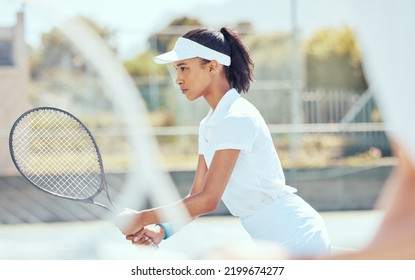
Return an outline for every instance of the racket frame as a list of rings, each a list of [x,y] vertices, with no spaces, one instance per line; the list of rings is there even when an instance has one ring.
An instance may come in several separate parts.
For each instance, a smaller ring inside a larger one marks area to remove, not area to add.
[[[9,138],[9,148],[11,157],[14,164],[21,175],[30,183],[38,189],[49,194],[54,196],[71,200],[78,201],[99,206],[114,213],[118,212],[110,196],[106,180],[105,175],[101,154],[98,146],[95,139],[90,131],[82,121],[71,113],[65,110],[56,107],[46,106],[39,106],[31,109],[25,112],[20,116],[16,120],[13,125],[10,131]],[[29,178],[26,175],[21,169],[15,158],[15,153],[13,147],[13,140],[14,132],[16,128],[19,124],[21,120],[32,113],[36,111],[41,111],[43,110],[48,110],[57,111],[64,114],[68,115],[80,124],[90,138],[96,151],[98,163],[99,165],[101,182],[99,187],[94,194],[86,198],[81,199],[54,193],[47,190],[39,186]],[[94,198],[98,196],[102,191],[104,191],[109,202],[110,202],[111,208],[106,206],[103,204],[95,201]]]

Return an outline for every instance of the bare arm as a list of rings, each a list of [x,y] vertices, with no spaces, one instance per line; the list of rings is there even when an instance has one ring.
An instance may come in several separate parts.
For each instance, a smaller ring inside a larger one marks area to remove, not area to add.
[[[199,192],[203,189],[203,185],[206,175],[208,171],[208,167],[207,167],[205,159],[203,155],[199,155],[198,160],[197,167],[194,180],[193,183],[192,188],[190,191],[189,196],[190,196]]]
[[[207,167],[203,156],[199,156],[198,166],[191,192],[187,197],[173,204],[156,208],[149,209],[139,212],[129,213],[126,218],[121,212],[117,224],[117,218],[114,222],[126,236],[139,231],[146,225],[164,222],[160,217],[159,212],[168,211],[172,211],[177,203],[183,203],[192,219],[193,218],[214,211],[219,203],[219,202],[232,173],[240,152],[239,150],[228,149],[226,150],[220,150],[216,152],[213,158],[209,170]]]
[[[197,171],[194,184],[189,196],[184,199],[183,202],[188,210],[191,217],[196,217],[216,210],[233,170],[235,165],[240,151],[238,150],[229,150],[220,150],[215,153],[209,169],[207,169],[203,156],[199,157],[204,161],[199,165],[202,165],[200,169],[200,175]]]

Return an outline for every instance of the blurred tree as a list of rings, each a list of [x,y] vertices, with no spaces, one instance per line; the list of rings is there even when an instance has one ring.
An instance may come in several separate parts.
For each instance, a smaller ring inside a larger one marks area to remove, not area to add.
[[[252,57],[255,63],[255,77],[259,80],[278,80],[278,81],[290,79],[291,75],[290,36],[286,33],[277,33],[265,34],[261,35],[253,32],[242,36],[245,43],[249,49]]]
[[[308,88],[343,89],[354,89],[362,92],[367,88],[367,84],[362,67],[360,53],[353,33],[350,28],[346,27],[340,29],[327,28],[318,32],[306,41],[304,46],[305,48],[307,81],[306,84]]]
[[[96,73],[86,59],[79,51],[62,33],[58,28],[54,28],[42,35],[39,47],[32,48],[29,58],[31,79],[29,90],[29,97],[34,104],[46,104],[50,103],[57,104],[77,104],[77,108],[78,112],[83,111],[91,113],[108,110],[112,105],[110,101],[106,98],[102,98],[104,93],[102,83]],[[84,22],[99,34],[109,47],[116,51],[114,40],[115,32],[108,28],[100,26],[89,19],[81,17]]]
[[[46,70],[61,68],[69,69],[70,68],[75,71],[85,71],[85,61],[79,55],[74,47],[67,41],[62,33],[57,28],[53,28],[52,30],[42,35],[40,47],[36,49],[32,49],[30,59],[30,66],[32,78],[36,79]],[[115,31],[108,28],[99,26],[91,20],[85,17],[81,17],[82,20],[95,31],[96,31],[112,50],[117,51],[113,40],[115,36]]]
[[[167,69],[165,66],[155,65],[152,60],[152,58],[159,53],[165,52],[171,49],[177,37],[191,29],[202,26],[202,24],[199,20],[186,17],[182,17],[174,20],[163,29],[156,32],[148,37],[149,49],[133,58],[124,62],[124,65],[129,73],[137,79],[139,77],[142,79],[150,76],[150,71],[155,74],[162,76],[167,74]]]
[[[202,26],[202,23],[197,19],[190,18],[186,17],[182,17],[172,21],[170,24],[163,29],[150,36],[148,40],[150,43],[150,48],[160,53],[163,53],[171,49],[170,45],[174,39],[192,29]]]
[[[131,76],[135,77],[136,79],[140,78],[141,79],[148,77],[151,69],[155,69],[156,75],[165,75],[167,70],[165,66],[156,64],[153,62],[152,58],[158,54],[152,50],[148,50],[144,52],[131,59],[124,61],[124,66]]]

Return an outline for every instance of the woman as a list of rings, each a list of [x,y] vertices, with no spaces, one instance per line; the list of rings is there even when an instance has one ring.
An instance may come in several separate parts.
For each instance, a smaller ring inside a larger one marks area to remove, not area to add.
[[[199,137],[199,157],[193,185],[189,195],[181,201],[187,209],[192,218],[214,211],[221,199],[232,214],[241,218],[241,223],[253,239],[277,242],[291,252],[297,254],[310,254],[327,253],[330,245],[326,228],[319,214],[296,194],[296,189],[286,185],[283,170],[267,126],[257,109],[239,94],[247,92],[253,79],[253,62],[248,52],[236,32],[228,28],[223,28],[218,31],[207,29],[198,29],[190,31],[178,39],[173,50],[153,58],[158,64],[173,63],[177,73],[176,82],[188,100],[194,100],[203,97],[210,106],[209,114],[200,122]],[[161,207],[137,212],[125,211],[116,218],[115,222],[128,239],[137,244],[159,243],[172,234],[170,224],[161,224],[159,212]],[[157,227],[145,227],[155,223]]]

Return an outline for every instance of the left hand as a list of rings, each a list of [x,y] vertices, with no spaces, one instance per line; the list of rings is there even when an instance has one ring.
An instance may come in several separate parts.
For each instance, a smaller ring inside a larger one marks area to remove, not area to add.
[[[126,208],[117,215],[112,220],[112,221],[116,227],[117,226],[124,235],[129,236],[127,235],[132,235],[142,230],[145,226],[140,219],[141,213],[138,211]]]

